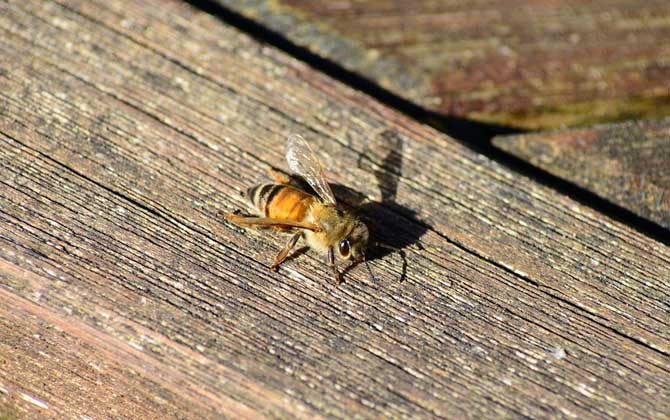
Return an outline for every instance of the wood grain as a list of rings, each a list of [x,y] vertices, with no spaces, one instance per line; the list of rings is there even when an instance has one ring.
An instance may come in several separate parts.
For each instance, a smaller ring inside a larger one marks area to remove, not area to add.
[[[555,175],[575,183],[639,215],[670,229],[670,175],[668,171],[670,164],[670,119],[655,121],[644,121],[598,126],[586,129],[517,136],[503,136],[494,138],[493,144]]]
[[[120,340],[87,325],[66,309],[66,314],[57,313],[4,289],[0,289],[0,322],[2,375],[0,401],[7,407],[12,407],[10,418],[60,418],[85,416],[89,418],[115,417],[128,418],[183,418],[186,412],[199,417],[213,416],[215,408],[239,417],[251,417],[252,411],[224,395],[206,392],[206,387],[189,381],[186,375],[177,368],[157,363],[143,351],[145,346],[133,341]],[[36,293],[49,287],[48,279],[2,260],[0,267],[3,284],[29,284]],[[145,333],[144,342],[162,342],[164,337],[125,320],[107,318],[119,327]],[[181,356],[195,361],[203,359],[184,347],[174,346]],[[100,310],[99,315],[109,317],[109,313]],[[209,409],[202,409],[205,400]]]
[[[478,2],[421,0],[411,1],[350,0],[333,2],[317,2],[305,0],[215,0],[221,4],[280,33],[296,44],[370,79],[400,96],[441,114],[529,129],[552,128],[568,125],[588,125],[598,122],[670,115],[670,49],[664,40],[670,33],[670,3],[664,0],[644,1],[625,0],[569,1],[487,0]]]
[[[668,418],[670,381],[669,252],[667,247],[479,156],[429,127],[422,126],[184,4],[170,1],[13,1],[0,3],[0,143],[0,247],[3,301],[27,302],[2,310],[28,329],[43,321],[71,325],[62,341],[102,359],[126,382],[104,384],[112,390],[136,385],[147,416],[178,412],[182,417],[399,417],[476,417]],[[284,137],[291,132],[303,133],[316,147],[334,182],[348,186],[369,200],[387,199],[381,206],[370,202],[382,240],[405,243],[408,263],[404,282],[399,254],[380,255],[373,261],[374,279],[361,267],[351,270],[341,288],[329,283],[329,267],[309,252],[271,273],[267,267],[285,239],[225,224],[215,212],[243,208],[242,189],[265,179],[267,168],[283,168]],[[70,402],[59,393],[45,391],[34,382],[22,388],[7,387],[6,400],[18,404],[17,392],[28,392],[54,410],[69,403],[67,413],[86,415],[89,404]],[[74,386],[57,361],[46,358],[42,381],[54,387]],[[391,160],[383,152],[386,139],[395,139],[402,152]],[[39,417],[43,409],[22,403],[15,410]],[[117,364],[126,360],[139,373],[131,379]],[[16,372],[0,371],[0,384],[15,383]],[[111,403],[96,392],[91,397],[104,413]],[[26,342],[29,338],[4,330],[7,337]],[[119,343],[116,354],[108,354],[109,343]]]

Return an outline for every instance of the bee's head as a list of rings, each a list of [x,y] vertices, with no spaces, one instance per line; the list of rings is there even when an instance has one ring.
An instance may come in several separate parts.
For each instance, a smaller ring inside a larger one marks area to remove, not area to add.
[[[363,222],[358,219],[354,219],[352,231],[346,237],[340,240],[337,246],[337,250],[341,258],[350,260],[353,262],[359,262],[365,259],[364,258],[368,243],[369,233],[367,226]]]

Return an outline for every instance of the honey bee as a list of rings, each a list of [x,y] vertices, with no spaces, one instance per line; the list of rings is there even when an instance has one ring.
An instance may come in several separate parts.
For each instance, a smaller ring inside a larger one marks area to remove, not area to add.
[[[301,135],[293,134],[288,137],[287,144],[286,160],[291,171],[304,179],[315,192],[316,196],[291,183],[290,179],[275,175],[275,183],[261,184],[248,189],[246,195],[253,212],[257,216],[245,216],[234,214],[222,214],[226,219],[238,225],[264,227],[290,233],[291,237],[285,246],[277,255],[271,267],[275,272],[302,237],[310,248],[326,256],[328,264],[332,270],[337,284],[341,284],[342,280],[336,266],[336,256],[341,259],[350,261],[354,265],[364,260],[369,238],[368,227],[350,211],[338,204],[325,176],[321,164],[309,145]]]

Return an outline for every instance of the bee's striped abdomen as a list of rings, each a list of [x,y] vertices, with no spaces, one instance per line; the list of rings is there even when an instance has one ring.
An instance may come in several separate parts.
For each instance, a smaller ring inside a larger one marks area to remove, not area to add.
[[[267,216],[266,210],[268,202],[284,187],[280,184],[260,184],[247,190],[247,197],[252,205],[259,213],[261,215]]]
[[[299,189],[289,186],[281,184],[263,184],[250,188],[247,192],[247,196],[251,203],[260,215],[272,218],[299,221],[303,221],[311,203],[314,198],[313,196]]]

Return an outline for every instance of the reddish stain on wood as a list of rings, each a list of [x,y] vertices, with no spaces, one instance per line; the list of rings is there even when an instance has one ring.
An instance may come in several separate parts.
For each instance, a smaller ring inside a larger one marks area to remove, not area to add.
[[[283,34],[297,44],[305,47],[371,79],[399,95],[440,113],[527,128],[548,128],[625,119],[633,116],[646,117],[667,115],[670,111],[670,49],[664,40],[670,38],[670,2],[663,0],[640,1],[630,0],[565,1],[485,0],[477,2],[424,0],[401,2],[366,0],[319,2],[304,0],[218,0],[223,4],[246,15]]]

